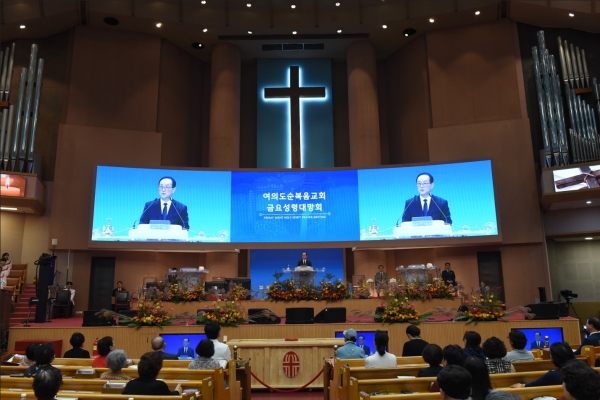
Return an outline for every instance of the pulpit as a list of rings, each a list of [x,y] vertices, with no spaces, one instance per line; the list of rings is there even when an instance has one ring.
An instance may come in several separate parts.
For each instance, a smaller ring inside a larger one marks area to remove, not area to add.
[[[316,271],[312,270],[308,271],[302,271],[294,270],[296,271],[292,271],[292,279],[302,284],[303,285],[316,285]]]

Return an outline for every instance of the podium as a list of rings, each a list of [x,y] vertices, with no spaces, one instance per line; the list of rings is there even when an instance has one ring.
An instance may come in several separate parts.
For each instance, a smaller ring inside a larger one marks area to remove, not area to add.
[[[311,285],[315,286],[316,284],[316,275],[317,271],[313,270],[296,270],[292,271],[292,279],[305,285]]]
[[[151,224],[139,224],[137,228],[129,230],[129,239],[133,241],[188,241],[188,230],[183,230],[180,225],[157,224],[159,225]]]
[[[396,239],[405,238],[443,237],[453,237],[452,226],[444,223],[446,222],[439,220],[426,220],[422,221],[402,222],[399,227],[394,227],[393,234]]]

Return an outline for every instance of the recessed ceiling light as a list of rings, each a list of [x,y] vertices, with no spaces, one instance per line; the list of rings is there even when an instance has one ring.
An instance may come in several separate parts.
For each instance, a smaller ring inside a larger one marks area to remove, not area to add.
[[[387,29],[388,26],[384,24],[383,26],[382,24],[382,27],[383,29]]]
[[[430,23],[434,23],[435,21],[435,19],[434,18],[430,18],[429,21]]]
[[[569,15],[568,13],[569,17],[573,17],[576,15],[573,13],[569,13]]]
[[[208,30],[209,29],[205,28],[203,30],[204,33],[208,32]]]
[[[163,27],[162,26],[162,23],[158,22],[157,24],[156,22],[156,27],[159,28]]]
[[[15,211],[19,209],[18,208],[10,207],[0,207],[1,210]]]
[[[296,7],[295,3],[294,5],[293,3],[291,6],[292,9],[295,9]]]
[[[203,49],[204,47],[203,43],[195,42],[190,45],[195,49]]]
[[[475,15],[479,16],[477,15],[480,15],[480,11],[477,11],[476,10]]]
[[[201,3],[201,4],[205,5],[203,4],[206,4],[206,0],[202,0]]]
[[[340,2],[336,2],[335,5],[336,6],[338,7],[342,4]]]
[[[247,7],[251,7],[252,6],[251,3],[247,3],[247,5],[246,3]]]
[[[297,31],[293,31],[292,34],[295,35],[297,34]]]
[[[26,27],[26,25],[23,25],[23,24],[18,27],[21,29],[25,29]]]
[[[338,28],[337,33],[342,33],[342,31],[343,30],[339,29]]]
[[[252,31],[248,31],[248,34],[252,34]]]
[[[585,237],[585,240],[593,240],[593,237]]]
[[[590,200],[586,201],[586,204],[591,204],[592,202],[593,201]]]
[[[105,17],[103,20],[105,24],[112,26],[115,26],[119,24],[119,20],[113,17]]]
[[[404,36],[407,37],[414,35],[417,31],[413,28],[408,28],[404,30],[403,33]]]

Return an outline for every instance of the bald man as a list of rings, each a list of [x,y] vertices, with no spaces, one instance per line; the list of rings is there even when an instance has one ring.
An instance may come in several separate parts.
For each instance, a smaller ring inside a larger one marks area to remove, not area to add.
[[[178,360],[178,359],[177,355],[173,354],[167,353],[163,350],[166,348],[166,343],[165,343],[163,338],[159,336],[158,336],[154,338],[153,338],[151,342],[152,349],[156,352],[160,354],[163,360]]]

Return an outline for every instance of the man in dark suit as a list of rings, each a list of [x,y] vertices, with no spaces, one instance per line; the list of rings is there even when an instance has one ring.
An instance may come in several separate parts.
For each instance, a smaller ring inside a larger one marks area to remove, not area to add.
[[[308,266],[312,267],[312,265],[311,261],[307,259],[307,254],[308,253],[304,252],[302,254],[302,259],[298,261],[297,267],[303,267]]]
[[[186,338],[183,341],[183,347],[179,348],[177,354],[178,357],[182,356],[186,356],[192,358],[194,358],[194,349],[192,349],[189,345],[189,340],[190,339]]]
[[[595,317],[589,317],[586,323],[586,330],[589,336],[583,340],[579,349],[574,353],[580,356],[582,347],[587,345],[596,346],[600,346],[600,319]]]
[[[156,352],[160,354],[163,360],[178,360],[178,356],[174,354],[168,353],[165,352],[166,344],[163,338],[159,336],[158,336],[154,338],[153,338],[151,342],[152,349]]]
[[[402,222],[409,222],[415,217],[423,217],[428,216],[435,220],[442,220],[448,225],[452,224],[451,216],[447,200],[437,196],[432,195],[431,192],[434,186],[434,179],[432,175],[428,173],[422,173],[417,176],[416,183],[419,194],[405,201],[404,213],[402,215]]]
[[[364,335],[363,337],[362,335],[358,337],[358,342],[357,346],[363,349],[365,354],[365,357],[367,357],[371,355],[371,351],[369,347],[369,346],[364,344]]]
[[[451,265],[448,261],[445,264],[445,269],[442,273],[442,279],[443,279],[446,286],[456,286],[456,279],[454,271],[451,270]]]
[[[541,337],[541,333],[539,332],[535,332],[535,340],[531,343],[530,348],[530,350],[541,348],[544,348],[544,342]]]
[[[123,282],[122,281],[118,281],[117,283],[117,287],[113,289],[112,293],[112,297],[116,297],[116,294],[120,292],[126,292],[126,290],[123,286]]]
[[[167,176],[159,179],[159,198],[146,203],[140,219],[140,224],[148,224],[152,220],[167,220],[174,225],[180,225],[185,230],[189,230],[189,219],[186,205],[177,201],[172,198],[176,190],[176,182],[174,178]]]

